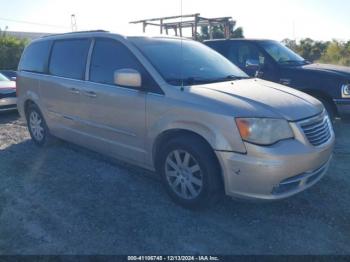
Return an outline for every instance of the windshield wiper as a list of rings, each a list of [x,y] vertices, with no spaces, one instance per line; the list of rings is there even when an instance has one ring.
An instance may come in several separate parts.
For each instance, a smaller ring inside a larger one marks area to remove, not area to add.
[[[245,76],[241,76],[229,75],[224,77],[213,79],[211,79],[211,82],[217,82],[230,81],[239,80],[252,78],[253,77]]]
[[[306,60],[283,60],[278,62],[281,64],[306,64],[310,63]]]
[[[190,85],[199,84],[208,83],[209,79],[203,78],[193,77],[190,77],[182,79],[180,78],[170,78],[166,79],[167,82],[171,84],[178,85]]]

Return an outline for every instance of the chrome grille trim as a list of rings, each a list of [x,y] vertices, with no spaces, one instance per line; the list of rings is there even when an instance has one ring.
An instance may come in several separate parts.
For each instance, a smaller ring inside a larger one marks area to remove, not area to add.
[[[322,178],[325,174],[328,168],[331,158],[327,160],[327,162],[317,169],[310,171],[285,179],[275,186],[274,187],[271,193],[275,195],[287,194],[294,191],[294,192],[310,186],[314,184]]]
[[[332,135],[332,128],[328,115],[324,110],[322,113],[317,116],[311,118],[306,120],[301,121],[298,123],[305,136],[305,137],[311,145],[316,146],[320,146],[328,142],[330,139]]]

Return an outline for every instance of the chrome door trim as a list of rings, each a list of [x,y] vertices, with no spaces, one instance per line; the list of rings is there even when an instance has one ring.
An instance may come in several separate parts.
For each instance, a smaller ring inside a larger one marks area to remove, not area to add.
[[[90,47],[88,53],[86,64],[85,73],[85,81],[88,81],[90,76],[90,68],[92,56],[93,51],[95,44],[95,38],[93,38],[91,42]]]

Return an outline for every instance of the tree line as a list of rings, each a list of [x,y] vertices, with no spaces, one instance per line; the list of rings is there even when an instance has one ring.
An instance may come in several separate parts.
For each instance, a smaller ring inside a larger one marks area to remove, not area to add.
[[[346,66],[350,66],[350,41],[346,41],[348,42],[334,40],[330,41],[317,41],[307,38],[297,42],[294,40],[286,39],[282,41],[285,45],[300,55],[307,60],[312,62],[316,62],[334,64]]]

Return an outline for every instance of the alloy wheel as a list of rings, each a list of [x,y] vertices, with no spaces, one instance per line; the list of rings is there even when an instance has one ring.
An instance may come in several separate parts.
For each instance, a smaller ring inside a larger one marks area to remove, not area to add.
[[[41,141],[44,139],[44,132],[43,121],[41,117],[38,112],[34,111],[31,111],[29,118],[29,124],[31,131],[32,134],[35,139],[36,140],[40,142]]]
[[[203,178],[202,171],[199,164],[193,156],[189,152],[182,150],[172,150],[168,155],[166,159],[165,166],[165,174],[169,185],[172,190],[180,197],[184,199],[194,199],[199,196],[202,190],[203,186]]]

